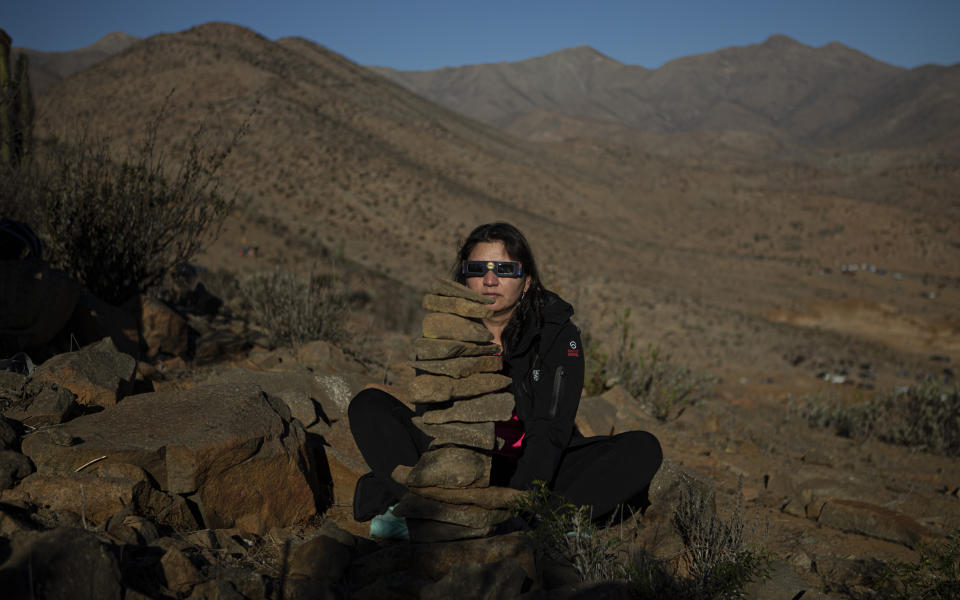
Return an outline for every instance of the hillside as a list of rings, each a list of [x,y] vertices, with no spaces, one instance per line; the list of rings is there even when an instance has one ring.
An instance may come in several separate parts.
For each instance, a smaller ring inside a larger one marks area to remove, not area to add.
[[[613,313],[629,307],[643,340],[668,346],[677,356],[732,381],[764,378],[816,387],[810,363],[798,369],[785,357],[800,347],[818,347],[828,363],[852,351],[842,336],[861,336],[867,345],[854,350],[887,365],[887,384],[932,352],[951,353],[960,274],[956,164],[926,155],[842,155],[806,163],[746,160],[719,144],[708,158],[657,155],[672,142],[622,145],[583,142],[544,146],[525,142],[441,108],[312,42],[293,38],[273,42],[238,26],[213,23],[175,34],[155,36],[56,85],[41,100],[41,134],[72,135],[80,121],[119,145],[135,140],[174,88],[161,138],[177,149],[194,123],[207,119],[215,132],[232,132],[247,118],[251,130],[226,166],[227,185],[239,190],[243,208],[202,262],[240,272],[279,265],[301,269],[339,257],[353,272],[369,274],[368,292],[392,313],[393,325],[409,331],[417,329],[402,300],[448,267],[458,239],[477,223],[505,219],[527,231],[546,269],[548,285],[575,301],[581,321],[601,340],[612,334]],[[909,275],[906,280],[839,277],[841,265],[864,262]],[[243,238],[262,248],[257,260],[242,259],[235,253]],[[852,299],[867,303],[856,319],[836,318]],[[905,332],[891,339],[888,320],[907,323]],[[617,67],[594,54],[590,60]]]
[[[532,139],[588,136],[593,123],[615,128],[651,133],[673,133],[699,131],[739,131],[811,146],[835,146],[847,150],[945,144],[952,147],[960,126],[950,105],[959,81],[955,68],[929,66],[911,70],[890,66],[837,42],[814,48],[782,35],[774,35],[761,43],[675,59],[654,70],[623,64],[588,47],[573,48],[518,62],[476,65],[417,72],[379,68],[375,70],[421,95],[468,116]]]
[[[20,54],[25,54],[29,57],[31,83],[35,93],[41,93],[62,79],[121,52],[137,42],[140,38],[121,32],[115,32],[107,35],[96,42],[85,47],[70,51],[56,52],[47,52],[14,46],[12,50],[14,58]]]

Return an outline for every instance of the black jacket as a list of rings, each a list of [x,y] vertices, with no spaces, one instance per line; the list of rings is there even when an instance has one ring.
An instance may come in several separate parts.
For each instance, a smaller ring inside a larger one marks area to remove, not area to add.
[[[546,292],[546,302],[542,311],[543,327],[534,326],[523,332],[516,348],[509,351],[510,356],[505,359],[506,372],[511,376],[516,413],[525,430],[523,450],[509,484],[514,489],[527,489],[535,479],[552,484],[562,453],[570,444],[574,436],[580,437],[574,426],[584,380],[584,353],[578,328],[570,319],[573,314],[572,306],[551,292]]]

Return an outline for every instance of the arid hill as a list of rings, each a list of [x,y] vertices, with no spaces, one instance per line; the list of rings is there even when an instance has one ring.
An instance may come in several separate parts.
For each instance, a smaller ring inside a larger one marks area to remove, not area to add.
[[[612,125],[640,132],[656,133],[741,131],[814,147],[825,146],[845,151],[947,144],[955,148],[960,122],[954,109],[960,77],[957,67],[929,66],[908,70],[888,65],[837,42],[814,49],[783,35],[774,35],[762,43],[676,59],[655,70],[623,64],[588,47],[573,48],[518,62],[475,65],[426,71],[375,70],[419,94],[453,110],[530,139],[558,139],[608,134]]]
[[[54,84],[64,78],[125,50],[141,39],[122,32],[112,32],[96,42],[85,47],[70,51],[56,52],[45,52],[22,47],[13,46],[13,55],[25,54],[29,57],[31,83],[35,93],[41,93]]]
[[[815,372],[843,359],[869,361],[881,366],[884,385],[917,370],[930,353],[960,354],[956,339],[960,248],[957,161],[933,153],[799,153],[801,159],[760,159],[750,133],[676,133],[627,144],[586,139],[551,145],[523,141],[442,108],[312,42],[295,37],[272,42],[240,26],[212,23],[175,34],[154,36],[54,86],[41,98],[40,134],[74,135],[79,123],[118,144],[137,140],[173,89],[161,138],[175,153],[192,127],[205,118],[215,132],[230,133],[248,119],[250,131],[227,165],[227,184],[239,190],[243,207],[203,262],[240,271],[282,264],[302,268],[337,255],[356,272],[370,274],[373,298],[394,304],[449,267],[456,241],[478,223],[504,218],[527,231],[546,267],[547,284],[575,302],[581,319],[601,339],[612,334],[613,311],[630,307],[641,340],[664,345],[677,355],[730,381],[762,379],[816,387]],[[843,48],[812,49],[775,37],[762,47],[774,55],[821,53],[865,61],[882,78],[891,68]],[[861,273],[852,278],[839,275],[847,263],[875,265],[904,279]],[[768,116],[792,114],[772,91],[763,109]],[[238,257],[235,252],[244,238],[262,249],[255,261]],[[693,57],[656,71],[658,78],[707,59]],[[411,332],[418,325],[397,305],[394,324]],[[579,49],[560,56],[581,57],[615,68],[608,59]],[[855,318],[846,318],[850,302],[860,303]],[[889,322],[904,323],[893,337]]]

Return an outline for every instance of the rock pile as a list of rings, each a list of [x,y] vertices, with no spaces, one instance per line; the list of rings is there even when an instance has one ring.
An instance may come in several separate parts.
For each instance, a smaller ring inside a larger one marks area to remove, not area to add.
[[[433,439],[428,450],[404,478],[409,490],[394,512],[406,517],[412,540],[437,541],[481,537],[489,534],[495,524],[508,518],[507,504],[517,494],[516,490],[490,486],[492,452],[496,449],[495,422],[511,419],[514,402],[512,394],[505,391],[512,379],[497,372],[501,370],[500,346],[490,343],[493,335],[477,320],[491,316],[490,299],[452,281],[436,279],[423,301],[423,307],[429,311],[423,322],[423,337],[415,342],[417,375],[411,387],[411,400],[426,409],[413,421]]]

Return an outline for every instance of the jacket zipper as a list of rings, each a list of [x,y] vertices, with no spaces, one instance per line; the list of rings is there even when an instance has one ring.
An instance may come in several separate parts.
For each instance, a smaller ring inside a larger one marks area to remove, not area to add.
[[[555,373],[553,389],[552,402],[549,413],[550,419],[555,418],[558,407],[563,379],[565,375],[565,370],[563,366],[558,366]]]

